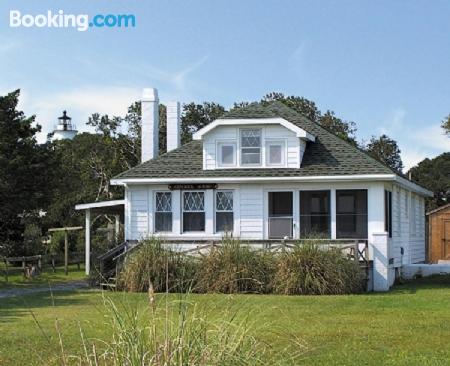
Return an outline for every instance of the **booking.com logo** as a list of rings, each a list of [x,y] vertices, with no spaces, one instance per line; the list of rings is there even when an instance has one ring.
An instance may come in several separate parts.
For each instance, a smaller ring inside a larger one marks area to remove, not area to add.
[[[75,28],[79,31],[85,31],[92,27],[99,28],[105,27],[110,28],[124,27],[127,28],[136,26],[136,19],[135,15],[129,14],[96,14],[90,19],[89,15],[85,14],[65,14],[63,10],[54,13],[50,10],[45,14],[39,14],[35,15],[27,14],[23,14],[23,16],[19,10],[10,10],[10,27],[17,27],[62,28]]]

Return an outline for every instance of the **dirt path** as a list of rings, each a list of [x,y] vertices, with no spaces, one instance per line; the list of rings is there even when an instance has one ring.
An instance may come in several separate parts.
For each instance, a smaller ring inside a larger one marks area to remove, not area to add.
[[[90,286],[86,280],[79,280],[77,281],[55,284],[51,285],[28,288],[12,288],[8,289],[0,290],[0,299],[5,298],[21,296],[38,293],[49,292],[70,291],[78,289],[88,288]]]

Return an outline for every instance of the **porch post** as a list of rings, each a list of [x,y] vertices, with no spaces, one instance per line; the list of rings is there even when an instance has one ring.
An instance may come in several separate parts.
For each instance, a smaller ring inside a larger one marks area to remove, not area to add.
[[[86,209],[85,214],[85,271],[86,275],[89,275],[90,271],[90,227],[91,215],[91,211],[90,209]]]
[[[389,262],[390,255],[389,250],[388,233],[384,232],[380,233],[372,233],[372,242],[370,246],[370,249],[372,252],[371,258],[373,258],[373,268],[372,272],[373,282],[373,291],[388,291],[393,281],[391,270]]]
[[[117,243],[119,239],[120,225],[120,215],[115,215],[115,239]]]
[[[336,219],[337,221],[336,212],[336,189],[332,187],[330,194],[330,206],[331,226],[331,239],[335,240],[337,238]]]

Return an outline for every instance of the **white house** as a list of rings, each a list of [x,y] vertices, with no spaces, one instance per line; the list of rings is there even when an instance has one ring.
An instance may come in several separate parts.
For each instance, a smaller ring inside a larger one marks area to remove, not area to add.
[[[125,186],[124,211],[125,240],[136,240],[157,234],[169,240],[179,239],[192,240],[221,238],[226,232],[244,240],[262,240],[288,238],[297,239],[319,235],[331,239],[359,239],[368,241],[373,268],[373,290],[387,290],[393,283],[396,271],[403,265],[425,261],[425,209],[424,198],[433,194],[402,176],[327,130],[278,102],[262,105],[256,104],[231,111],[194,134],[192,142],[180,146],[180,108],[178,103],[168,103],[167,108],[167,153],[160,154],[158,150],[158,97],[156,89],[144,89],[142,104],[142,163],[112,179],[111,184]]]

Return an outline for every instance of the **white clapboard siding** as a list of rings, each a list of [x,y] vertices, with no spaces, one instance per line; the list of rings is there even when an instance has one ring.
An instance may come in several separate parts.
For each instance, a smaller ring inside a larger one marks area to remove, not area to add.
[[[411,232],[410,243],[410,257],[411,263],[415,263],[425,261],[425,248],[424,244],[425,240],[425,205],[423,197],[414,194],[412,198],[414,205],[413,204],[414,209],[411,213],[411,220],[415,220],[415,228],[414,232]]]
[[[263,239],[263,190],[262,186],[255,185],[243,186],[242,184],[240,192],[240,236],[244,239]]]
[[[421,262],[425,261],[425,203],[423,197],[413,194],[409,191],[398,186],[394,186],[392,194],[392,223],[393,227],[392,244],[392,255],[394,259],[394,266],[398,267],[405,264]],[[401,254],[401,247],[404,251],[403,257]]]
[[[150,213],[149,204],[149,189],[143,186],[141,187],[130,187],[128,195],[129,202],[130,222],[130,227],[129,231],[130,239],[135,240],[142,238],[147,236],[150,230],[149,227],[149,217]]]

